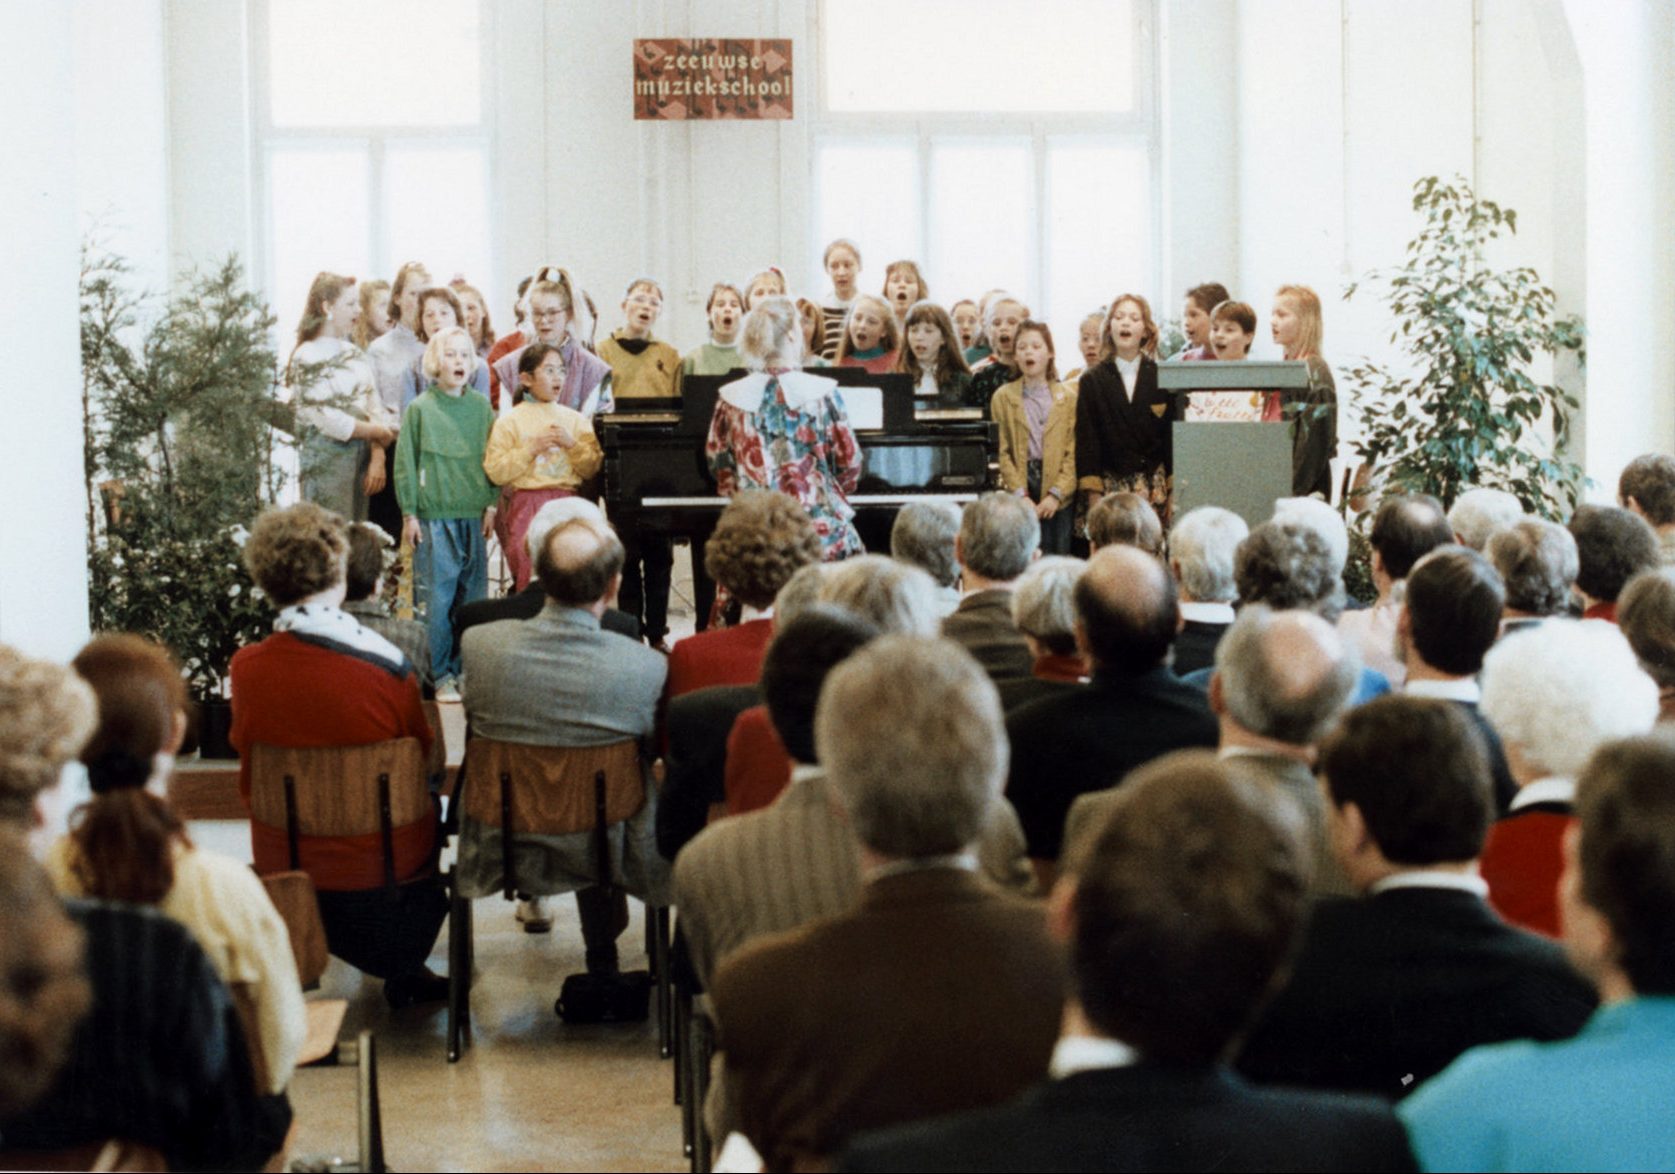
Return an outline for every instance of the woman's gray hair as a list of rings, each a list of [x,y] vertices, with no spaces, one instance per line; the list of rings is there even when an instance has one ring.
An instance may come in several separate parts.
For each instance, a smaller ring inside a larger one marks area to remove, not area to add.
[[[997,691],[982,668],[965,648],[945,638],[887,635],[873,640],[834,668],[822,688],[815,720],[817,757],[848,814],[859,841],[879,854],[896,859],[922,858],[956,853],[975,842],[990,818],[1006,778],[1009,750]]]
[[[827,570],[822,579],[818,601],[841,606],[872,622],[885,633],[933,636],[940,630],[942,612],[938,604],[937,586],[927,573],[920,569],[881,555],[865,555],[840,562]]]
[[[1207,506],[1191,510],[1178,520],[1169,535],[1169,560],[1176,569],[1183,591],[1196,602],[1232,602],[1237,596],[1234,569],[1235,553],[1239,544],[1249,535],[1249,527],[1241,516],[1220,507]]]
[[[787,626],[810,605],[819,600],[826,571],[835,565],[817,562],[802,567],[783,585],[774,600],[774,625],[777,631]]]
[[[1021,633],[1034,639],[1053,654],[1068,655],[1076,652],[1075,635],[1077,616],[1074,600],[1075,585],[1087,565],[1082,559],[1066,556],[1046,556],[1035,561],[1014,584],[1011,611],[1014,624]]]
[[[1575,779],[1594,752],[1606,742],[1650,732],[1659,714],[1658,688],[1640,666],[1626,638],[1613,623],[1553,618],[1506,636],[1486,656],[1482,678],[1481,710],[1507,745],[1516,748],[1530,768],[1547,775]]]
[[[896,559],[925,570],[940,587],[951,587],[958,578],[960,569],[955,554],[955,540],[959,532],[961,516],[958,506],[946,501],[914,501],[903,507],[897,515],[890,534],[891,555]]]
[[[1567,607],[1580,566],[1579,553],[1574,537],[1565,527],[1545,519],[1529,518],[1495,534],[1489,540],[1486,553],[1505,583],[1507,608],[1539,616],[1557,615]]]
[[[1347,528],[1343,518],[1335,508],[1315,497],[1291,497],[1276,500],[1272,520],[1291,522],[1315,532],[1325,545],[1332,562],[1332,574],[1341,576],[1347,563],[1349,548]]]
[[[1515,496],[1503,490],[1477,486],[1462,493],[1448,512],[1448,523],[1461,544],[1483,552],[1493,535],[1514,525],[1524,517],[1523,505]]]
[[[739,348],[747,369],[759,371],[776,366],[797,366],[803,357],[801,318],[794,302],[783,294],[761,299],[746,316],[741,328]]]

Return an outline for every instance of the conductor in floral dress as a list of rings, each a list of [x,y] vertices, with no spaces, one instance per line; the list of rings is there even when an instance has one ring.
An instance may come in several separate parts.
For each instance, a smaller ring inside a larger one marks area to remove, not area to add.
[[[720,495],[730,496],[738,490],[756,488],[782,491],[798,500],[807,511],[820,538],[823,559],[830,561],[864,553],[847,495],[857,488],[862,470],[862,454],[833,380],[801,370],[802,332],[796,305],[787,297],[771,297],[760,301],[744,320],[739,349],[751,374],[721,387],[706,444],[706,456]]]

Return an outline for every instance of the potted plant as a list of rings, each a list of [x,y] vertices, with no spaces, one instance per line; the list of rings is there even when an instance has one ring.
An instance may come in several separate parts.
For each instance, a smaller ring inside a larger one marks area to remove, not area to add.
[[[1572,511],[1585,481],[1580,467],[1565,456],[1570,412],[1579,406],[1574,396],[1556,384],[1538,382],[1529,369],[1539,356],[1583,355],[1583,327],[1578,319],[1557,314],[1555,294],[1531,268],[1495,269],[1486,256],[1493,241],[1516,232],[1516,212],[1478,197],[1462,178],[1425,177],[1414,185],[1413,207],[1424,221],[1399,267],[1370,273],[1395,319],[1390,341],[1401,349],[1403,360],[1394,366],[1365,360],[1348,371],[1353,400],[1360,410],[1365,435],[1353,446],[1366,463],[1362,480],[1389,490],[1431,493],[1448,506],[1466,487],[1489,486],[1512,492],[1531,513],[1563,519]]]
[[[232,257],[214,271],[191,271],[173,297],[161,299],[131,292],[128,267],[118,258],[88,255],[84,260],[81,285],[81,327],[91,618],[94,630],[133,631],[163,642],[180,658],[191,695],[200,707],[204,757],[227,756],[227,666],[237,649],[266,635],[272,618],[242,564],[240,550],[245,526],[279,491],[275,427],[286,423],[275,396],[276,364],[269,333],[274,322],[263,301],[246,288],[239,261]]]

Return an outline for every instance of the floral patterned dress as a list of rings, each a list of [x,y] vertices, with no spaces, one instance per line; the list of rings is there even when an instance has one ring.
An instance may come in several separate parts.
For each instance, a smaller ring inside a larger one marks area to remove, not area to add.
[[[831,561],[865,553],[865,548],[852,523],[854,511],[846,496],[857,488],[862,470],[862,457],[857,440],[835,388],[822,395],[788,397],[777,376],[768,376],[756,409],[747,411],[728,399],[729,384],[718,399],[706,444],[706,456],[720,493],[727,497],[742,489],[756,488],[783,491],[805,507],[821,540],[824,560]],[[762,377],[754,375],[738,382],[742,385]],[[795,379],[817,378],[797,373]]]

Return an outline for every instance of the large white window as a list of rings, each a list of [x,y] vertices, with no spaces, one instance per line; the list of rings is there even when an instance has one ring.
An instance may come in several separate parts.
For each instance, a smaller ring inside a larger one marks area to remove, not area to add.
[[[262,282],[275,313],[285,350],[312,279],[322,269],[389,281],[404,261],[424,261],[438,282],[461,273],[492,297],[499,284],[493,265],[489,216],[491,174],[484,51],[489,4],[464,0],[257,0],[252,6],[253,121],[256,128]]]
[[[1151,290],[1158,270],[1153,19],[1146,0],[862,0],[821,0],[819,11],[819,97],[813,130],[814,257],[810,288],[827,288],[818,253],[835,237],[854,238],[863,254],[862,290],[878,292],[887,263],[900,257],[919,260],[935,300],[946,306],[997,287],[1015,292],[1053,326],[1062,371],[1078,365],[1076,331],[1080,318],[1122,292]]]

